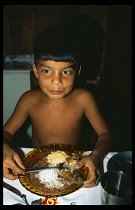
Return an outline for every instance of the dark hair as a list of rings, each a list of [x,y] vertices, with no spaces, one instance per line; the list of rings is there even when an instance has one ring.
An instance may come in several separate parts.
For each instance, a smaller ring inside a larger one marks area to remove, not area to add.
[[[34,52],[34,59],[36,67],[39,61],[52,60],[58,62],[71,62],[75,64],[75,67],[78,71],[80,64],[79,59],[80,61],[79,53],[79,49],[77,45],[72,38],[65,35],[66,36],[62,36],[62,34],[54,27],[53,29],[47,30],[40,33],[35,42],[33,50]]]

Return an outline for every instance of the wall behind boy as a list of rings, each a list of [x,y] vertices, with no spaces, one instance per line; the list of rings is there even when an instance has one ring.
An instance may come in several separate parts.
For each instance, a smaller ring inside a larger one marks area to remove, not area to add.
[[[94,18],[98,20],[102,25],[106,33],[107,27],[108,5],[5,5],[4,8],[4,25],[3,23],[4,29],[4,53],[3,51],[4,57],[9,54],[14,54],[18,53],[23,54],[30,54],[34,51],[32,49],[34,41],[37,35],[43,30],[48,28],[49,27],[54,26],[63,20],[64,18],[69,17],[76,14],[85,14]]]
[[[112,5],[109,7],[108,24],[106,46],[105,62],[104,71],[104,78],[102,82],[103,84],[103,91],[107,97],[105,97],[106,105],[105,116],[109,117],[109,124],[112,129],[113,136],[114,142],[114,150],[120,149],[118,151],[125,150],[132,150],[132,5]]]
[[[131,108],[131,86],[132,82],[131,67],[131,27],[132,5],[110,5],[112,6],[104,5],[4,5],[4,57],[9,54],[19,53],[23,54],[32,53],[33,42],[38,33],[44,29],[57,24],[64,18],[78,13],[87,14],[97,19],[102,24],[106,34],[105,63],[104,62],[104,52],[103,52],[101,61],[102,65],[101,72],[103,72],[103,78],[101,88],[105,96],[101,102],[105,101],[103,111],[109,124],[112,129],[115,140],[116,146],[119,150],[131,148],[132,134],[132,126],[131,121],[132,117]]]

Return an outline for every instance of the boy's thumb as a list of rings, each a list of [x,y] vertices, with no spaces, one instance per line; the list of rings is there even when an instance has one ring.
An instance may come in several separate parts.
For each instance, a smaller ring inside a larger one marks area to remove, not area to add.
[[[82,167],[85,163],[84,163],[83,159],[81,160],[76,164],[75,168],[78,169]]]

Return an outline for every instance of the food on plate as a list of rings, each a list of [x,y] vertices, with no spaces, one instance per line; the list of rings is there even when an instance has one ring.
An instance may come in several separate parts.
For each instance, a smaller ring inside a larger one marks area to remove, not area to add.
[[[30,179],[33,185],[38,188],[44,191],[52,192],[52,195],[54,192],[54,194],[65,189],[73,183],[74,183],[75,174],[72,172],[74,171],[73,169],[69,170],[65,169],[60,170],[58,169],[47,169],[37,172],[32,172],[30,175]],[[78,161],[74,155],[73,153],[72,156],[67,155],[67,153],[63,151],[58,151],[60,150],[56,151],[53,151],[44,158],[38,161],[33,167],[48,167],[59,166],[59,164],[65,161],[66,161],[69,166],[71,165],[75,166]]]
[[[60,180],[58,176],[59,174],[59,170],[57,169],[53,169],[49,170],[51,169],[47,169],[45,170],[38,172],[40,173],[35,174],[35,177],[39,179],[40,183],[44,185],[46,188],[51,188],[49,189],[53,188],[57,188],[58,189],[64,186],[64,183]]]
[[[58,151],[60,150],[52,152],[45,158],[47,158],[47,162],[50,164],[51,168],[52,166],[56,166],[61,163],[65,161],[67,157],[70,157],[65,153],[67,152],[62,151]]]

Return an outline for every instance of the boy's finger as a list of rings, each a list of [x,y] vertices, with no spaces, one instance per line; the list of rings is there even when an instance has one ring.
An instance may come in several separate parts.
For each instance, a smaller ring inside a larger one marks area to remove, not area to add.
[[[5,170],[8,169],[11,171],[7,171],[12,174],[12,171],[16,172],[18,174],[22,174],[24,171],[25,170],[19,167],[21,166],[18,166],[15,160],[13,160],[9,163],[11,164],[4,165],[4,168]]]
[[[84,164],[85,166],[86,161],[82,159],[76,164],[75,168],[78,169],[82,167]]]
[[[21,160],[19,156],[17,155],[15,155],[14,158],[14,160],[20,168],[25,169],[26,169]]]
[[[19,177],[16,175],[12,175],[14,174],[10,173],[8,168],[6,168],[3,172],[3,176],[8,179],[13,180],[17,179]]]
[[[10,180],[14,180],[18,179],[18,176],[17,176],[10,174],[5,174],[4,177]]]

